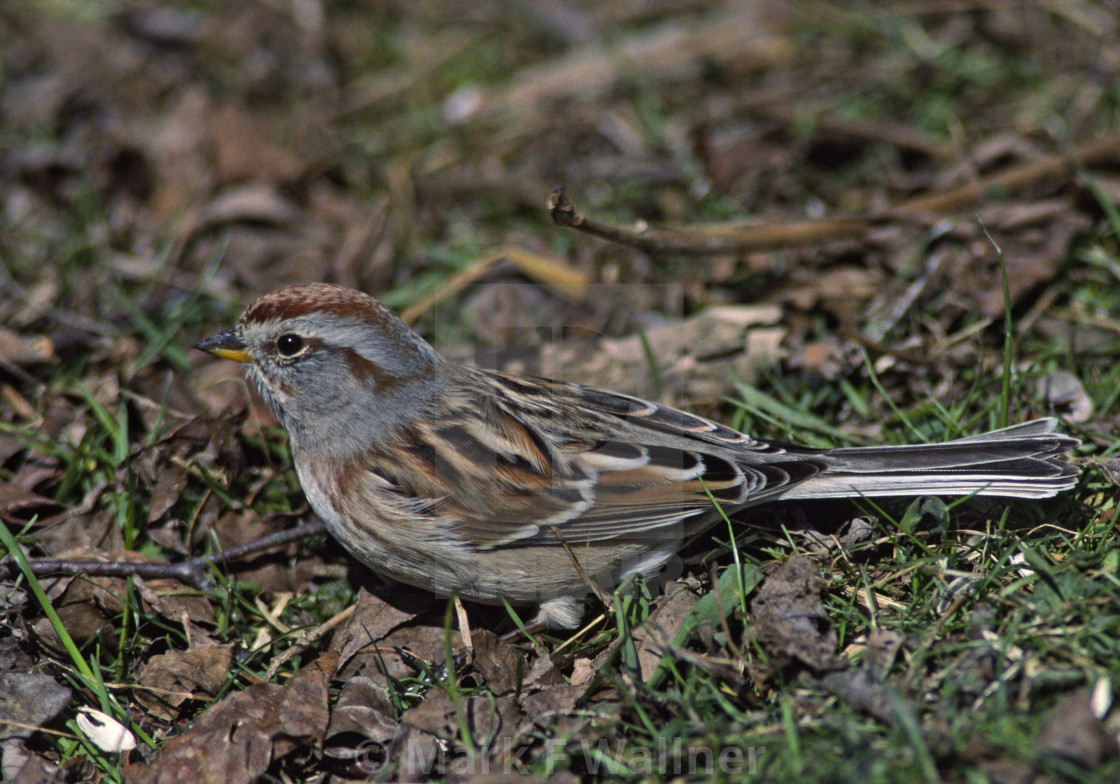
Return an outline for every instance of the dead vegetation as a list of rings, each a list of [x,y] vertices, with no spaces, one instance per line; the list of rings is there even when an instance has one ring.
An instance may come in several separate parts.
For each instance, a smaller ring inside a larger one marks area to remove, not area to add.
[[[761,433],[817,443],[933,440],[1054,412],[1084,441],[1086,464],[1114,452],[1119,384],[1120,8],[1114,3],[567,2],[419,4],[252,0],[186,3],[15,0],[0,6],[0,511],[8,556],[0,574],[0,744],[5,781],[237,781],[667,779],[1042,781],[1117,775],[1112,682],[1120,673],[1114,470],[1090,471],[1076,492],[1050,503],[813,504],[763,511],[690,547],[660,595],[633,586],[571,639],[500,639],[516,625],[503,609],[451,606],[364,573],[313,528],[249,554],[237,546],[309,521],[282,435],[252,402],[234,367],[190,354],[189,345],[228,321],[248,299],[284,283],[329,280],[378,294],[451,356],[653,396]],[[30,578],[16,541],[29,556],[67,562],[186,564],[180,575],[115,569]]]

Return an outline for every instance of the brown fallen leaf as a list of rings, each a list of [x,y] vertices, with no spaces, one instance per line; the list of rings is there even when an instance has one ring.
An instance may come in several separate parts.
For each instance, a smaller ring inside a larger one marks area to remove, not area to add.
[[[473,668],[495,695],[508,694],[517,688],[524,675],[525,667],[524,659],[515,647],[487,630],[472,630],[472,641],[474,648]]]
[[[435,736],[414,727],[405,726],[393,741],[386,755],[389,763],[383,762],[381,768],[386,764],[393,764],[396,779],[402,781],[418,781],[430,778],[436,766],[441,750],[440,744]],[[376,772],[382,775],[381,770],[377,768]]]
[[[259,183],[250,183],[232,187],[215,195],[198,213],[195,230],[233,223],[246,222],[262,223],[283,226],[300,222],[302,215],[297,207],[271,186]]]
[[[711,402],[730,392],[736,379],[750,381],[779,357],[785,329],[778,324],[782,310],[773,305],[713,307],[682,321],[674,321],[645,329],[642,334],[613,339],[562,341],[543,344],[535,361],[506,365],[505,370],[568,380],[681,405]]]
[[[420,704],[406,711],[401,719],[403,724],[450,743],[450,754],[441,756],[438,767],[425,773],[432,775],[470,776],[493,766],[500,769],[502,755],[511,753],[515,739],[520,736],[522,722],[521,711],[513,695],[500,696],[484,695],[459,698],[458,704],[443,690],[432,690]],[[475,750],[464,754],[456,741],[464,722]]]
[[[188,699],[202,699],[202,695],[216,696],[225,684],[232,661],[232,647],[227,645],[207,644],[185,650],[174,650],[152,657],[138,679],[138,684],[146,688],[137,692],[137,699],[153,714],[167,721],[173,720],[178,714],[180,706]]]
[[[1007,274],[1010,300],[1012,304],[1020,302],[1026,294],[1039,285],[1054,279],[1060,267],[1067,259],[1070,248],[1076,237],[1088,229],[1091,223],[1087,217],[1074,211],[1073,204],[1063,204],[1061,212],[1042,223],[1029,226],[1015,226],[1005,229],[986,223],[1002,252]],[[1003,314],[1005,306],[1000,274],[997,264],[990,264],[988,275],[976,274],[982,281],[980,288],[968,293],[977,298],[981,315],[997,318]],[[995,259],[996,253],[989,251],[988,259]]]
[[[338,656],[333,651],[304,667],[283,686],[261,682],[226,697],[205,710],[188,733],[169,739],[161,756],[151,763],[133,763],[124,766],[125,780],[131,784],[166,784],[188,781],[194,784],[247,784],[259,780],[275,760],[304,746],[320,746],[328,725],[328,686],[337,666]]]
[[[835,652],[837,643],[835,630],[831,624],[820,597],[826,583],[814,561],[806,556],[795,556],[786,561],[763,582],[756,597],[751,604],[751,617],[747,630],[770,657],[771,667],[780,668],[796,661],[815,670],[831,670],[845,665]]]
[[[812,279],[801,285],[788,287],[783,293],[783,297],[799,310],[810,312],[820,308],[843,317],[848,316],[855,303],[869,300],[883,289],[886,279],[881,270],[852,266],[838,266],[814,274]]]
[[[148,518],[147,523],[152,524],[172,508],[188,485],[188,468],[182,464],[164,463],[159,466],[155,484],[150,495]]]
[[[44,580],[44,585],[55,609],[64,626],[74,640],[83,645],[100,636],[102,643],[111,648],[115,645],[111,632],[113,622],[125,608],[119,597],[127,595],[125,579],[113,577],[93,577],[88,575],[79,577],[62,577],[55,580]],[[64,651],[62,642],[49,619],[42,617],[33,624],[34,632],[43,643]],[[99,558],[108,558],[107,554],[101,553]]]
[[[347,679],[331,712],[331,718],[324,742],[324,753],[327,757],[354,768],[363,776],[372,776],[387,760],[388,748],[400,732],[400,724],[396,717],[396,710],[389,696],[387,688],[364,676],[359,675]]]
[[[66,507],[25,488],[0,481],[0,518],[19,523],[26,522],[36,516],[41,518],[58,512]]]
[[[523,709],[528,717],[542,726],[547,726],[555,717],[571,715],[579,703],[586,688],[584,684],[560,684],[523,696],[522,702]]]
[[[363,587],[359,592],[354,611],[347,623],[332,640],[331,649],[340,653],[341,671],[344,676],[361,668],[355,657],[368,649],[375,658],[392,647],[387,643],[383,644],[392,633],[416,623],[416,616],[436,607],[435,599],[411,588],[396,590],[389,588],[375,595]],[[394,644],[410,643],[406,636],[392,640]],[[390,651],[385,655],[390,655],[393,661],[399,661],[399,657]],[[400,674],[408,672],[407,668],[402,668]],[[442,639],[442,625],[438,630]]]
[[[664,595],[659,597],[650,616],[631,635],[637,654],[641,679],[646,681],[657,668],[666,652],[666,648],[675,637],[699,598],[688,586],[675,580],[666,587]]]
[[[434,689],[427,694],[422,702],[404,712],[401,718],[402,723],[423,731],[439,738],[452,738],[458,730],[458,722],[455,703],[445,690]]]

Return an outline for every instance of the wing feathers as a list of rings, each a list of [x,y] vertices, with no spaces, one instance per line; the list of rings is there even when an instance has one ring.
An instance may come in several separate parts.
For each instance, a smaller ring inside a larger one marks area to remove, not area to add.
[[[473,377],[455,388],[476,391],[473,397],[445,401],[443,422],[415,425],[387,455],[396,456],[397,470],[383,470],[381,491],[422,497],[426,513],[450,525],[463,542],[478,549],[556,541],[557,533],[572,545],[630,537],[652,536],[700,515],[715,516],[712,497],[728,510],[777,498],[825,498],[870,495],[970,494],[980,493],[1043,498],[1076,483],[1077,469],[1054,458],[1078,445],[1076,439],[1054,433],[1055,419],[1043,419],[942,444],[821,450],[776,442],[762,442],[705,419],[632,397],[562,383],[462,369]]]

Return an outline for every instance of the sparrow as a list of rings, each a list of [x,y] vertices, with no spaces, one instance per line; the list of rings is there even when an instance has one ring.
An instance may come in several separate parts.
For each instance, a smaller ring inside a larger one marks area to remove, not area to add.
[[[233,327],[196,344],[197,349],[245,364],[247,377],[289,436],[296,471],[309,503],[331,534],[357,559],[380,574],[411,586],[484,603],[538,606],[536,621],[553,629],[577,628],[590,581],[609,590],[633,573],[654,577],[683,544],[729,513],[772,501],[886,496],[981,495],[1029,499],[1047,498],[1076,485],[1079,470],[1062,456],[1079,445],[1079,440],[1056,432],[1057,420],[1044,418],[944,443],[823,449],[757,438],[693,414],[627,395],[566,382],[481,369],[444,358],[387,307],[361,291],[317,282],[280,288],[250,303]]]

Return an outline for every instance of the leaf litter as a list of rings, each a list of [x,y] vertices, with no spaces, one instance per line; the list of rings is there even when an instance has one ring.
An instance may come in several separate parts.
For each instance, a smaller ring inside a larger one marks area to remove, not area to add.
[[[241,302],[285,282],[330,279],[423,306],[417,328],[485,364],[610,386],[726,417],[734,379],[848,383],[847,399],[819,399],[842,433],[863,438],[894,412],[857,398],[870,373],[891,399],[950,400],[962,393],[962,368],[996,374],[991,327],[1003,315],[1002,262],[1020,341],[1044,333],[1083,363],[1076,377],[1053,361],[1026,386],[1024,405],[1038,414],[1059,406],[1104,448],[1116,424],[1086,379],[1114,387],[1109,354],[1079,351],[1115,339],[1116,317],[1069,292],[1072,284],[1115,286],[1097,229],[1114,188],[1118,138],[1093,115],[1116,56],[1114,17],[1104,7],[902,11],[904,46],[853,53],[836,37],[798,43],[821,25],[853,22],[846,8],[679,2],[534,5],[525,19],[451,4],[439,12],[391,2],[380,19],[364,8],[235,2],[195,11],[140,1],[74,15],[0,8],[6,78],[0,89],[0,258],[0,518],[41,556],[154,564],[232,547],[291,525],[307,513],[278,433],[229,364],[185,359],[191,336],[228,321]],[[491,632],[509,627],[503,612],[469,608],[470,629],[456,628],[430,598],[338,570],[339,552],[321,539],[289,542],[217,576],[206,591],[172,579],[91,575],[44,579],[49,599],[84,652],[114,655],[114,714],[157,741],[122,756],[124,779],[140,781],[383,776],[398,779],[528,770],[562,781],[643,770],[640,724],[686,741],[657,759],[651,775],[719,742],[669,704],[701,675],[766,739],[765,701],[792,683],[828,694],[891,727],[921,715],[921,737],[945,765],[968,758],[985,771],[1020,772],[1003,747],[942,748],[938,714],[949,701],[982,703],[1001,682],[1016,687],[1025,706],[1039,681],[1028,651],[997,645],[1002,626],[993,608],[973,607],[970,630],[953,629],[944,648],[881,628],[852,636],[838,627],[824,562],[796,557],[780,537],[767,574],[724,568],[722,579],[694,566],[662,595],[628,599],[641,612],[623,640],[594,625],[572,642],[507,642]],[[0,672],[26,700],[6,711],[3,775],[91,781],[97,774],[43,741],[90,700],[87,683],[75,690],[62,640],[17,587],[5,598]],[[1070,138],[1055,138],[1034,107],[1041,90],[993,96],[963,61],[941,71],[953,50],[989,57],[991,42],[1048,63]],[[1092,771],[1112,757],[1113,743],[1080,691],[1070,691],[1036,735],[1042,751]],[[879,612],[911,598],[877,561],[895,547],[854,513],[803,548],[868,570]],[[299,645],[244,597],[252,591],[270,600],[283,592],[355,607],[339,627],[297,598],[276,612],[283,629],[325,628]],[[945,78],[959,78],[965,125],[918,125],[919,99]],[[559,182],[608,237],[545,225],[546,199]],[[794,713],[808,725],[827,716],[827,698],[795,692]],[[280,649],[296,651],[274,683],[255,682]],[[880,116],[855,118],[868,85],[879,85]],[[971,596],[937,587],[947,614]],[[807,530],[829,529],[810,508]],[[1069,266],[1076,253],[1098,265]]]

